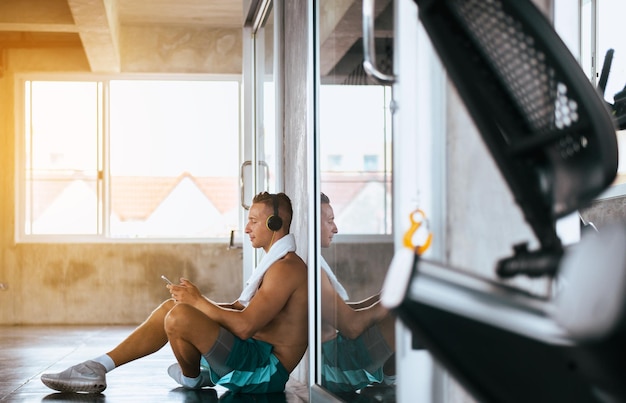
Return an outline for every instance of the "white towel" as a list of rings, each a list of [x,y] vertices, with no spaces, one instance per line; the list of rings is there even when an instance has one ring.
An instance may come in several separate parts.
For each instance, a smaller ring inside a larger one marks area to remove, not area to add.
[[[265,273],[272,264],[283,257],[288,253],[296,251],[295,238],[292,234],[288,234],[277,241],[273,244],[268,252],[264,255],[248,280],[238,300],[242,305],[247,306],[257,291]]]
[[[346,302],[349,298],[348,294],[344,287],[340,284],[338,280],[323,256],[320,255],[320,260],[321,258],[320,264],[322,268],[326,273],[335,289],[339,296]]]

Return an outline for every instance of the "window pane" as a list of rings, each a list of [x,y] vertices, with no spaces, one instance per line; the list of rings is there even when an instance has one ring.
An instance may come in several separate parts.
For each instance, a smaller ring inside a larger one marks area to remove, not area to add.
[[[27,205],[25,211],[25,234],[96,234],[98,230],[97,193],[97,145],[98,131],[97,84],[93,82],[27,82],[25,90],[26,95],[25,150],[25,192]]]
[[[623,26],[623,17],[626,10],[626,3],[622,0],[604,0],[598,3],[598,73],[600,73],[606,52],[610,49],[614,49],[614,54],[604,96],[605,100],[610,103],[615,105],[615,109],[619,111],[618,116],[623,115],[626,103],[626,43],[624,43]],[[626,183],[626,159],[620,158],[617,177],[615,183]],[[618,142],[621,156],[626,150],[626,131],[622,130],[618,132]]]
[[[181,81],[111,81],[110,86],[110,166],[111,205],[110,226],[111,236],[124,238],[145,237],[225,237],[238,226],[238,196],[239,84],[235,82]]]
[[[391,182],[390,135],[389,88],[375,85],[322,85],[320,95],[320,132],[324,141],[320,141],[321,155],[322,191],[330,197],[334,209],[336,222],[342,234],[391,234]]]
[[[615,51],[605,92],[605,98],[608,102],[613,103],[615,95],[624,89],[626,82],[626,43],[624,43],[623,28],[623,18],[626,11],[626,3],[622,0],[604,0],[599,2],[598,15],[598,74],[600,73],[606,52],[611,48]]]

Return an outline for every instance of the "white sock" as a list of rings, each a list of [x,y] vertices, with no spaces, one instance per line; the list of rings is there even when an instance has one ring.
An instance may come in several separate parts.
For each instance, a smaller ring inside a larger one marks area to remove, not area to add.
[[[190,388],[196,388],[199,384],[201,380],[201,374],[194,378],[188,377],[181,373],[181,380],[183,384],[183,386],[186,386]]]
[[[102,364],[105,368],[107,373],[108,372],[109,372],[115,368],[116,366],[114,362],[111,357],[106,354],[105,354],[91,360]]]

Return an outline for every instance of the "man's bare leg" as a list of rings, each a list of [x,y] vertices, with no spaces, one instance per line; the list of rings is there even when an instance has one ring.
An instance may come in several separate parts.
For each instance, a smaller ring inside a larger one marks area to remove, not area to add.
[[[99,393],[106,389],[106,373],[114,368],[157,351],[167,343],[167,336],[164,329],[165,318],[170,310],[176,306],[174,300],[168,300],[155,309],[148,318],[123,341],[110,352],[94,359],[83,362],[68,368],[60,373],[48,374],[42,374],[41,379],[44,384],[53,389],[65,392],[78,392]]]
[[[186,388],[196,389],[208,386],[215,386],[209,374],[201,371],[200,366],[201,356],[211,350],[219,335],[220,329],[219,325],[197,309],[185,304],[181,304],[174,307],[167,315],[165,321],[165,330],[169,339],[170,345],[177,359],[177,363],[172,365],[168,369],[168,374],[181,385]]]
[[[111,351],[107,353],[112,359],[117,367],[139,358],[146,356],[155,352],[162,348],[168,341],[167,335],[164,328],[165,318],[169,311],[175,307],[175,302],[171,299],[164,302],[151,313],[148,318],[125,339]]]
[[[393,315],[389,315],[378,324],[380,328],[384,338],[389,347],[394,351],[394,353],[386,362],[383,368],[384,375],[395,375],[395,316]]]
[[[184,376],[191,378],[197,378],[200,374],[200,364],[201,355],[210,351],[218,337],[219,333],[219,325],[213,321],[200,311],[189,305],[181,304],[173,308],[167,315],[165,319],[165,331],[169,340],[172,349],[176,357]]]
[[[387,315],[378,325],[380,329],[384,339],[390,348],[395,351],[395,315]]]

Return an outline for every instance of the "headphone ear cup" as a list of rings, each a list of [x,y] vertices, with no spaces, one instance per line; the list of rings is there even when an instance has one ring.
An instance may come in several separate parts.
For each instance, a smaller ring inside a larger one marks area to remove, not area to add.
[[[271,215],[273,216],[269,216],[266,222],[266,225],[268,229],[275,232],[276,231],[280,230],[282,226],[282,220],[280,216],[276,215]]]

